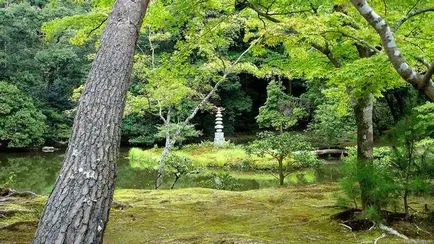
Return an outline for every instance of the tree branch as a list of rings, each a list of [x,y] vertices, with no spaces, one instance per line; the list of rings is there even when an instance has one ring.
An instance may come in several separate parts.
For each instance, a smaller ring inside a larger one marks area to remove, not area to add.
[[[400,27],[403,24],[408,20],[413,17],[427,12],[431,12],[434,11],[434,7],[429,7],[425,8],[419,9],[412,11],[411,11],[403,18],[398,21],[395,25],[393,29],[394,32],[396,32]]]
[[[234,67],[238,64],[242,57],[251,50],[255,44],[261,40],[263,36],[260,36],[258,39],[254,40],[246,50],[238,56],[238,57],[224,73],[221,79],[216,83],[212,89],[201,101],[184,121],[185,124],[189,123],[194,117],[197,113],[202,107],[209,99],[212,95],[214,95],[217,90],[222,82],[226,80],[226,78],[230,73]]]
[[[431,63],[430,67],[427,72],[426,72],[424,77],[423,82],[425,85],[426,86],[428,86],[430,82],[432,75],[433,77],[434,69],[434,62],[432,63]]]
[[[148,41],[150,46],[151,54],[151,58],[152,68],[155,69],[155,47],[154,47],[151,39],[152,29],[151,31],[151,26],[148,26],[148,32],[149,30],[148,37]]]
[[[251,42],[250,46],[242,53],[238,56],[238,57],[224,73],[220,80],[213,86],[212,90],[208,92],[208,93],[196,106],[192,111],[188,117],[183,121],[183,126],[187,125],[195,116],[198,112],[203,106],[209,100],[211,96],[213,96],[218,89],[222,82],[224,82],[229,74],[231,73],[233,69],[239,62],[243,56],[249,52],[254,45],[260,41],[263,37],[263,35]],[[176,141],[181,132],[181,125],[175,132],[172,138],[171,145],[173,145]]]
[[[280,20],[275,18],[264,12],[255,5],[250,3],[249,1],[248,3],[247,1],[246,6],[250,8],[256,12],[257,12],[258,15],[263,17],[271,21],[276,23],[280,23],[281,22]]]
[[[325,45],[327,46],[322,46],[316,42],[312,41],[314,42],[311,42],[311,46],[313,47],[322,53],[327,56],[327,57],[336,69],[341,67],[341,63],[340,62],[330,49],[328,44]]]
[[[92,33],[93,32],[100,28],[107,20],[108,19],[107,17],[105,18],[94,28],[87,33],[87,37],[89,37]]]
[[[384,49],[390,61],[397,72],[404,80],[411,84],[417,89],[425,94],[429,99],[429,100],[434,101],[434,87],[431,80],[424,82],[424,76],[418,73],[409,65],[405,59],[401,54],[400,50],[397,46],[395,39],[394,34],[389,26],[386,21],[377,14],[371,7],[366,0],[351,0],[352,3],[369,24],[374,28],[381,38]]]
[[[424,61],[423,57],[415,57],[415,59],[429,69],[430,68],[430,64],[425,60]]]
[[[370,44],[365,40],[361,38],[353,36],[350,35],[341,31],[326,31],[322,33],[333,32],[338,33],[345,37],[352,39],[369,48],[373,51],[377,53],[381,53],[381,51],[374,46]]]

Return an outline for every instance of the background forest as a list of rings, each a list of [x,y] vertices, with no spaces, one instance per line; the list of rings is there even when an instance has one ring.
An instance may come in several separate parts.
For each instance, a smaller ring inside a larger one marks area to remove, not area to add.
[[[97,191],[104,214],[89,210],[89,219],[98,217],[98,223],[80,223],[93,230],[82,235],[67,224],[68,232],[85,239],[101,242],[110,207],[114,208],[114,220],[108,230],[109,239],[119,243],[113,223],[126,222],[125,229],[140,216],[148,220],[147,207],[158,210],[165,203],[183,213],[177,220],[182,227],[191,221],[185,217],[201,211],[192,206],[205,198],[207,214],[216,221],[216,230],[251,234],[252,240],[275,241],[281,236],[285,241],[294,241],[293,234],[280,229],[276,236],[269,236],[268,226],[277,218],[279,229],[290,220],[306,223],[307,238],[297,236],[298,240],[341,240],[342,230],[336,231],[339,225],[352,231],[378,229],[358,235],[358,241],[365,241],[382,234],[375,243],[387,233],[397,238],[432,239],[434,212],[433,200],[434,192],[434,86],[432,78],[434,71],[434,0],[370,0],[369,5],[363,0],[154,0],[139,11],[146,11],[142,26],[135,26],[135,16],[129,22],[139,34],[134,50],[131,78],[125,98],[118,91],[129,71],[124,66],[127,54],[118,56],[127,38],[107,30],[117,9],[124,7],[122,1],[106,0],[0,0],[0,170],[0,197],[16,194],[14,188],[51,196],[42,215],[35,242],[56,238],[42,231],[60,223],[54,217],[57,201],[68,186],[71,205],[87,203],[81,195]],[[29,230],[16,229],[15,223],[35,225],[35,217],[26,212],[15,219],[0,209],[0,232],[9,234],[8,241],[30,240]],[[135,236],[147,230],[151,242],[183,240],[185,232],[170,231],[177,239],[152,239],[161,229],[141,223],[129,237],[135,243]],[[225,222],[233,218],[243,222],[259,218],[268,206],[278,209],[254,231],[251,223],[232,226]],[[216,110],[223,109],[225,143],[211,142],[220,123],[216,121]],[[104,69],[113,75],[123,75],[117,85],[98,86],[100,81],[112,81],[99,72]],[[47,196],[36,196],[35,202],[24,202],[22,208],[35,208],[39,215]],[[243,209],[230,204],[234,200],[259,212],[240,220]],[[106,49],[110,34],[117,37],[119,50]],[[154,221],[170,228],[172,219],[151,215]],[[75,134],[81,129],[90,136],[81,147]],[[120,57],[104,67],[98,57]],[[224,238],[213,232],[210,237],[199,237],[202,242]],[[121,126],[120,154],[115,148],[117,132]],[[310,228],[327,233],[320,237],[311,236]],[[249,191],[240,195],[218,190]],[[114,110],[123,115],[122,122],[117,122]],[[161,191],[145,191],[150,196],[143,196],[143,189],[165,189]],[[227,219],[223,209],[234,211]],[[53,153],[42,155],[41,147]],[[102,116],[94,111],[113,112]],[[88,108],[81,108],[93,96]],[[115,202],[111,205],[114,190],[116,181]],[[149,205],[138,203],[136,199],[145,200]],[[117,105],[125,100],[125,110]],[[61,154],[72,140],[66,154]],[[292,203],[295,211],[286,210]],[[59,163],[65,156],[64,167]],[[98,92],[96,86],[107,90]],[[122,211],[129,208],[129,216]]]
[[[355,140],[355,122],[351,111],[353,99],[369,91],[376,96],[373,114],[375,137],[379,138],[414,107],[426,101],[411,86],[401,81],[383,54],[373,55],[381,49],[378,36],[351,8],[341,9],[339,2],[310,1],[301,3],[283,4],[252,3],[253,9],[240,3],[236,7],[229,1],[207,1],[199,3],[160,1],[151,5],[143,27],[137,50],[133,81],[129,91],[128,106],[123,122],[122,144],[127,145],[151,146],[165,139],[154,135],[163,123],[155,114],[159,106],[176,111],[180,117],[194,105],[190,100],[199,99],[223,74],[226,62],[239,56],[255,38],[262,38],[230,73],[210,100],[211,104],[225,107],[224,130],[235,142],[247,139],[258,131],[259,127],[255,119],[266,100],[267,84],[271,81],[279,82],[290,100],[304,111],[292,129],[308,132],[319,148],[347,145]],[[66,145],[69,136],[79,93],[98,45],[97,40],[109,12],[110,2],[99,1],[91,3],[35,1],[5,1],[1,10],[1,91],[2,107],[1,146],[11,148],[31,148],[43,145]],[[424,64],[416,60],[432,60],[432,28],[428,17],[421,15],[406,21],[396,32],[402,49],[418,69],[424,70]],[[379,5],[393,22],[404,18],[406,12],[429,5],[429,1],[412,1],[391,3],[386,6]],[[192,120],[196,130],[201,131],[200,138],[211,138],[213,134],[213,116],[210,109],[204,109]],[[333,69],[334,64],[321,51],[321,46],[330,49],[342,68]],[[261,11],[274,14],[265,16]]]

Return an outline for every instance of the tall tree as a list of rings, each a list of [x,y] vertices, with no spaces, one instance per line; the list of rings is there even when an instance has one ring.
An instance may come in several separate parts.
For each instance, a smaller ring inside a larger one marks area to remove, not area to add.
[[[121,123],[133,61],[133,56],[142,21],[149,1],[145,0],[136,1],[124,0],[117,0],[107,21],[107,25],[101,38],[101,43],[96,58],[93,63],[82,95],[73,127],[73,131],[65,157],[64,164],[51,194],[42,214],[33,243],[102,243],[104,231],[107,223],[114,190],[114,181],[116,173],[116,159],[119,152]]]
[[[434,62],[428,65],[428,70],[423,74],[416,71],[406,60],[402,54],[401,51],[397,45],[394,32],[385,20],[379,15],[373,9],[366,0],[351,0],[352,3],[369,24],[373,27],[380,37],[385,52],[389,58],[390,61],[393,65],[397,73],[406,81],[427,96],[430,101],[434,101],[434,85],[431,77],[434,72]],[[430,11],[434,11],[434,7],[429,7],[427,8],[421,9],[409,12],[406,17],[405,17],[396,24],[395,30],[401,26],[405,21],[414,16]]]
[[[268,43],[283,42],[288,49],[289,55],[289,65],[281,67],[282,70],[291,70],[292,75],[309,79],[326,79],[330,88],[324,93],[340,97],[339,103],[343,103],[345,108],[352,103],[357,129],[358,167],[361,172],[371,163],[373,151],[373,111],[374,97],[382,97],[381,91],[403,85],[395,75],[389,74],[391,68],[382,55],[374,55],[380,53],[377,47],[369,43],[375,41],[376,33],[371,33],[370,28],[363,28],[343,6],[333,5],[329,2],[315,3],[301,3],[297,5],[297,9],[281,9],[286,1],[275,1],[269,5],[261,1],[244,1],[244,7],[249,8],[256,12],[267,28],[275,28],[273,35],[268,36]],[[361,199],[364,210],[370,206],[369,195],[371,184],[362,178],[359,183],[361,190]],[[318,12],[319,8],[330,9],[326,12]],[[328,60],[328,64],[324,64],[324,60]],[[295,15],[302,13],[301,17]],[[319,53],[323,57],[318,57]]]

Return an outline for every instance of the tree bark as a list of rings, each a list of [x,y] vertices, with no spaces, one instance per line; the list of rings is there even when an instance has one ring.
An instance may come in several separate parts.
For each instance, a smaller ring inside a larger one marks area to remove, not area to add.
[[[168,132],[166,132],[165,146],[163,150],[162,154],[160,158],[159,167],[157,171],[157,174],[155,184],[155,189],[160,189],[160,188],[162,185],[163,184],[165,163],[167,158],[170,154],[170,151],[172,147],[172,143],[170,137],[170,133]]]
[[[73,131],[65,157],[64,163],[53,190],[44,209],[34,238],[33,243],[102,243],[103,235],[109,215],[110,206],[112,201],[116,171],[116,161],[119,150],[121,130],[121,123],[133,61],[133,56],[142,21],[148,4],[148,0],[117,0],[109,17],[107,25],[101,38],[101,44],[93,64],[82,95],[73,127]]]
[[[372,163],[373,149],[373,123],[372,119],[373,101],[373,96],[369,94],[369,96],[362,98],[357,99],[355,102],[354,110],[357,126],[357,156],[358,160],[357,162],[358,170],[362,171]],[[365,209],[372,205],[368,194],[370,185],[367,179],[362,178],[359,182],[360,187],[361,191],[361,196],[362,208]]]
[[[418,73],[410,66],[402,55],[399,48],[397,46],[394,34],[387,22],[376,13],[371,7],[366,0],[351,0],[352,3],[369,24],[374,28],[381,38],[384,49],[390,61],[399,75],[405,80],[427,96],[430,101],[434,101],[434,86],[431,77],[432,73],[428,72],[424,75]]]
[[[283,159],[279,159],[278,161],[279,165],[279,182],[280,186],[283,186],[284,184],[284,180],[285,176],[283,170]]]

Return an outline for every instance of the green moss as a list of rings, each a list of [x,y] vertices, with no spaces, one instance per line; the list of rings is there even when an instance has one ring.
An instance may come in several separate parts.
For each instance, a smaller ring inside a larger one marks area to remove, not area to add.
[[[335,204],[333,193],[339,190],[335,184],[324,184],[320,185],[300,185],[283,188],[273,188],[240,192],[223,191],[200,188],[196,188],[173,190],[138,190],[124,189],[115,191],[115,200],[132,206],[123,210],[112,209],[104,240],[108,243],[211,243],[224,240],[237,243],[261,242],[266,243],[303,243],[307,242],[330,243],[352,243],[371,242],[382,234],[377,230],[366,232],[350,232],[338,223],[331,220],[330,216],[342,210],[336,208],[324,207]],[[0,230],[0,242],[30,242],[36,226],[29,225],[13,231]],[[25,208],[29,206],[41,208],[46,198],[37,198],[34,203],[29,202],[23,205],[19,202],[15,202],[15,207]],[[402,241],[388,235],[382,242],[393,243],[398,243]],[[26,217],[19,215],[20,220],[37,220],[36,216],[32,215]]]

